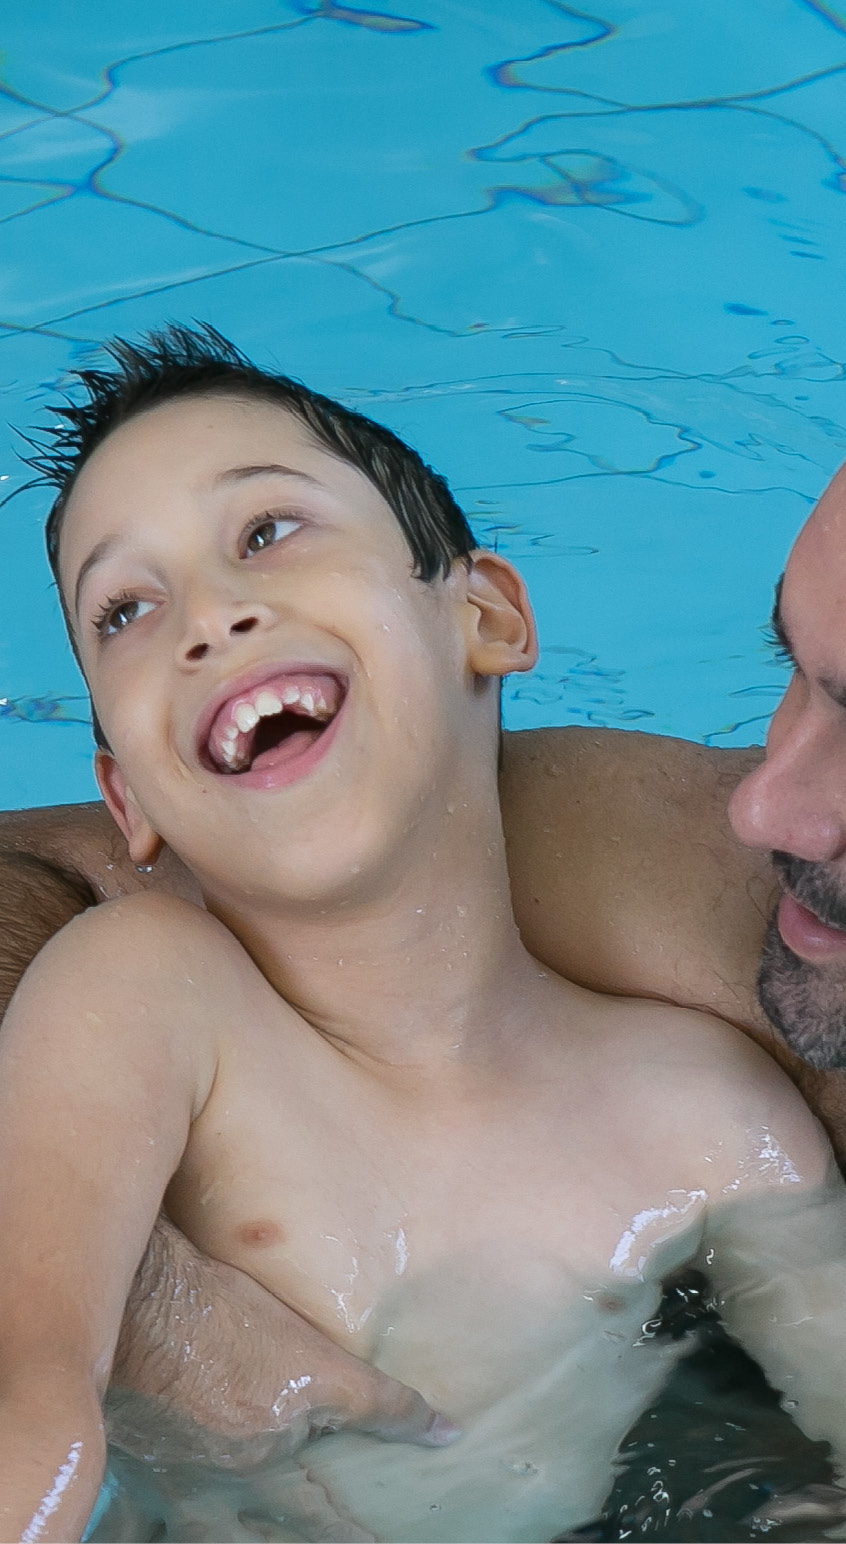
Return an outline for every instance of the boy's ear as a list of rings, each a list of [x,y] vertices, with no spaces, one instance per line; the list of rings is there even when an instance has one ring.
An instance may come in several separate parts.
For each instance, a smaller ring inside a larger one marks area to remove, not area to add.
[[[147,821],[113,756],[102,750],[97,750],[95,757],[95,775],[104,801],[126,839],[131,858],[138,865],[150,865],[155,862],[164,845],[162,840]]]
[[[468,644],[468,664],[479,675],[501,677],[514,672],[525,672],[532,669],[538,658],[537,634],[534,617],[524,581],[512,564],[495,552],[480,549],[471,554],[469,571],[466,578],[466,614],[469,631]]]

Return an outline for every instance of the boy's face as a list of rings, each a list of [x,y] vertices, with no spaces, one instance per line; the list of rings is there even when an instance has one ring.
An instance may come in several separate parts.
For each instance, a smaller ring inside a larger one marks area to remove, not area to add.
[[[111,434],[82,470],[68,504],[61,539],[60,577],[88,683],[114,758],[98,758],[103,792],[127,833],[136,863],[150,859],[161,836],[183,857],[209,892],[318,898],[389,860],[449,789],[461,766],[457,748],[471,740],[478,759],[491,716],[487,701],[482,714],[473,636],[479,613],[463,563],[445,580],[426,585],[413,578],[410,552],[393,512],[364,476],[317,445],[285,409],[256,399],[210,396],[169,403],[141,415]]]

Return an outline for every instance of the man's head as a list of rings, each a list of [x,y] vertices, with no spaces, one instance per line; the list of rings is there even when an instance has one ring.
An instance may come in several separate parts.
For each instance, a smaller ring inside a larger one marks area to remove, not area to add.
[[[735,833],[748,845],[771,849],[784,894],[769,925],[759,976],[760,1005],[794,1051],[815,1067],[846,1066],[846,472],[844,468],[833,480],[798,537],[777,590],[773,618],[774,631],[793,669],[790,685],[773,718],[768,735],[766,761],[737,788],[730,811]]]
[[[474,550],[469,527],[442,481],[389,432],[286,379],[262,375],[215,336],[172,330],[142,346],[114,345],[115,376],[85,374],[88,402],[63,409],[63,424],[36,466],[60,488],[50,525],[50,548],[71,633],[101,725],[99,783],[138,863],[148,861],[163,837],[211,890],[231,871],[233,890],[323,896],[334,875],[364,872],[377,852],[394,853],[468,758],[495,750],[497,677],[533,663],[534,635],[520,579],[497,555]],[[267,838],[278,830],[273,810],[284,820],[284,853]]]

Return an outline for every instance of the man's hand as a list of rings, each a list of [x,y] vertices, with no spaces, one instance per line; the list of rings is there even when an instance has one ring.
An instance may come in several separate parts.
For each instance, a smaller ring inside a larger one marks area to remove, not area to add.
[[[117,1349],[106,1413],[109,1438],[127,1458],[118,1463],[119,1488],[91,1538],[114,1538],[115,1508],[167,1527],[169,1535],[180,1539],[354,1541],[372,1539],[309,1474],[304,1443],[323,1432],[352,1428],[386,1440],[437,1446],[454,1441],[460,1430],[433,1410],[421,1396],[340,1348],[241,1271],[200,1255],[164,1217],[160,1217],[131,1293]],[[151,1494],[150,1474],[155,1474],[158,1507]]]
[[[242,1464],[248,1440],[253,1463],[260,1455],[254,1440],[265,1434],[277,1454],[280,1434],[289,1453],[317,1433],[351,1427],[386,1440],[443,1446],[460,1435],[457,1427],[431,1409],[422,1396],[340,1348],[241,1271],[200,1255],[163,1216],[157,1225],[130,1294],[112,1373],[113,1384],[175,1407],[180,1417],[192,1424],[191,1451],[197,1456],[196,1437],[200,1429],[210,1462]]]

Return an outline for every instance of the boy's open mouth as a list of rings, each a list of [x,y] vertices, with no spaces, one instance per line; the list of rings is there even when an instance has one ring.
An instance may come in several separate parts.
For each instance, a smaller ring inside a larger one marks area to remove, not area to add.
[[[211,770],[229,775],[266,770],[302,755],[312,746],[341,709],[346,689],[336,676],[322,673],[293,672],[281,673],[229,698],[215,714],[200,754]]]

